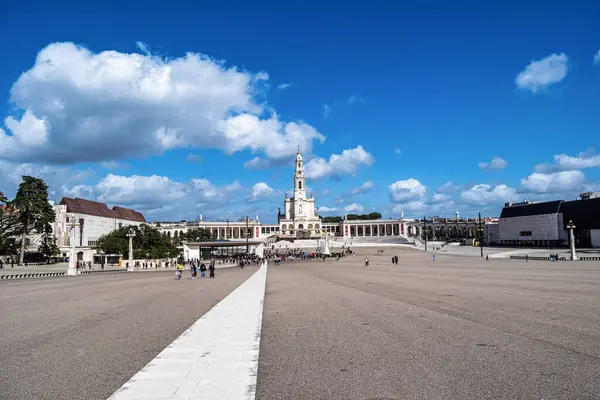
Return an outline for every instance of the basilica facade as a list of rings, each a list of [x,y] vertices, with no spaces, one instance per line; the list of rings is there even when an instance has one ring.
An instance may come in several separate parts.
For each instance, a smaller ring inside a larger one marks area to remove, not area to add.
[[[283,214],[279,208],[278,217],[278,224],[280,228],[279,236],[283,238],[309,238],[322,236],[322,232],[321,219],[319,218],[318,211],[315,211],[315,201],[313,195],[307,196],[303,162],[302,156],[300,151],[297,152],[293,182],[294,187],[293,196],[290,198],[286,192],[285,196]]]

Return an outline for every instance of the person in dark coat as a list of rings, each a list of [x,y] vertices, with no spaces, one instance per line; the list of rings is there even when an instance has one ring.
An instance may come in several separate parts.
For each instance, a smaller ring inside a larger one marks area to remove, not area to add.
[[[202,263],[200,264],[201,278],[204,278],[205,277],[206,267],[204,263]]]
[[[215,276],[215,267],[214,263],[211,263],[209,267],[210,277],[210,278],[214,278]]]

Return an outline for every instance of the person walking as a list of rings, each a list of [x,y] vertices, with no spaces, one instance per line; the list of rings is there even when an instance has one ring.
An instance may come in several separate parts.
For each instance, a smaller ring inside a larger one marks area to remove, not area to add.
[[[191,268],[192,279],[195,280],[197,275],[197,268],[195,263],[192,263]]]
[[[209,267],[210,274],[210,278],[214,278],[215,276],[215,268],[214,263],[211,262],[210,266]]]
[[[200,266],[201,278],[205,278],[206,268],[205,264],[203,263],[201,263]]]
[[[176,269],[177,279],[181,279],[184,268],[183,264],[179,263],[178,262]]]
[[[367,258],[365,258],[365,266],[368,267],[369,265],[369,259]]]

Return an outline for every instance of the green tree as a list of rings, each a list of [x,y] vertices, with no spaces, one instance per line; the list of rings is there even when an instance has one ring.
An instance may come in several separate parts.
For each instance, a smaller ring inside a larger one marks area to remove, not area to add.
[[[327,216],[329,217],[324,217],[323,220],[324,223],[338,223],[342,221],[342,217],[338,216]]]
[[[60,250],[56,243],[56,238],[54,235],[50,225],[47,225],[42,233],[41,241],[38,250],[46,259],[49,264],[51,257],[56,256],[60,253]]]
[[[120,254],[125,258],[129,258],[128,249],[129,238],[127,236],[131,229],[135,235],[133,238],[133,258],[140,259],[145,258],[156,259],[177,257],[179,251],[169,237],[164,237],[157,229],[145,224],[138,226],[129,226],[123,227],[101,237],[98,243],[98,248],[106,254]]]
[[[373,212],[369,214],[368,215],[368,219],[375,220],[383,218],[381,217],[383,216],[379,213],[377,212]]]
[[[21,236],[19,265],[23,265],[25,249],[25,237],[34,232],[43,233],[52,230],[51,224],[55,221],[55,213],[53,208],[48,201],[48,187],[42,179],[37,178],[30,176],[23,176],[14,200],[9,205],[15,209],[15,221],[16,227],[15,232]]]
[[[213,237],[210,229],[204,228],[194,228],[187,231],[186,233],[182,234],[180,239],[183,241],[192,242],[201,242],[212,241]]]
[[[180,232],[176,230],[174,233],[173,238],[173,242],[176,246],[177,245],[180,243],[179,233]]]

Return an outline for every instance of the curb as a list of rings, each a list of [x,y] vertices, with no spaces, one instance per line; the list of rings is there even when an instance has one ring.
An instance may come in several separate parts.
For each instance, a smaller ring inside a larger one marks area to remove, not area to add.
[[[510,256],[510,259],[515,259],[524,260],[528,259],[529,260],[541,260],[550,261],[550,257],[534,257],[536,256],[526,258],[525,256],[516,256],[512,255],[514,256]],[[600,257],[579,257],[578,260],[581,261],[600,261]],[[571,261],[570,259],[566,259],[563,261]]]
[[[48,277],[65,276],[67,272],[42,272],[40,273],[31,273],[13,274],[7,275],[9,274],[0,275],[0,280],[17,279],[37,278],[44,277]]]

